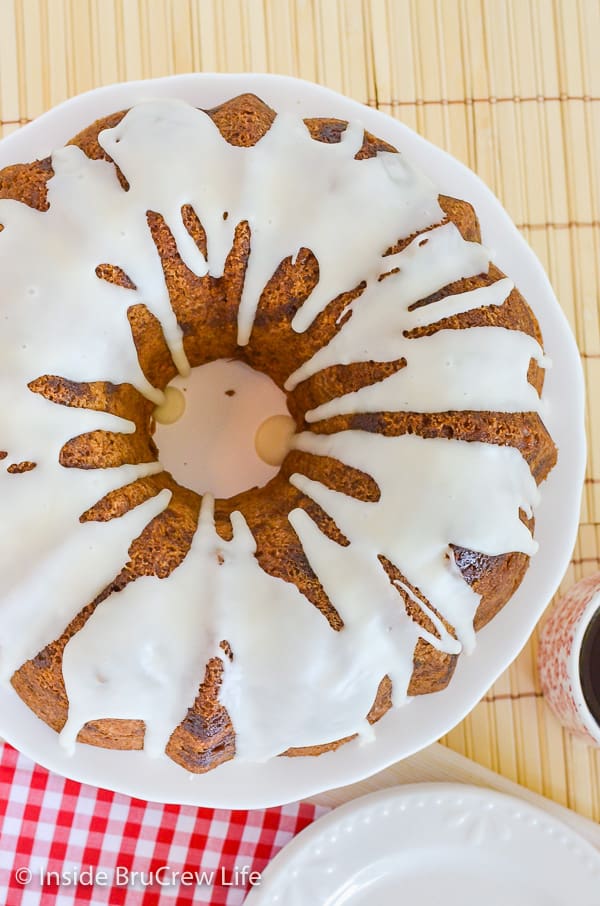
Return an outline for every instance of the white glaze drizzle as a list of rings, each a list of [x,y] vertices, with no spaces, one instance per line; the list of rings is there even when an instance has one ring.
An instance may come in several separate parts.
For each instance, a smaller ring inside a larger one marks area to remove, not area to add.
[[[183,103],[158,101],[135,107],[116,128],[100,133],[99,142],[126,175],[135,198],[141,197],[144,207],[162,214],[174,234],[183,260],[198,274],[222,275],[237,223],[249,221],[253,244],[238,315],[238,344],[248,344],[260,294],[282,260],[288,256],[295,257],[302,247],[310,248],[319,261],[319,284],[294,318],[294,328],[304,331],[328,301],[375,273],[389,237],[397,238],[440,221],[443,217],[434,185],[422,174],[412,169],[400,155],[383,152],[367,160],[354,160],[365,134],[360,123],[351,123],[337,143],[328,144],[315,141],[300,118],[287,113],[280,114],[263,138],[251,149],[226,144],[209,116]],[[210,238],[207,262],[183,228],[180,212],[182,205],[191,203]],[[375,210],[372,199],[386,197],[386,206]],[[148,144],[148,126],[152,128],[152,144]],[[174,129],[180,140],[173,141]]]
[[[224,676],[220,699],[231,716],[236,733],[236,756],[246,760],[263,760],[281,753],[293,738],[295,745],[314,745],[327,740],[353,734],[373,702],[383,672],[389,669],[399,694],[411,676],[405,650],[413,650],[420,633],[440,647],[438,639],[420,630],[407,616],[398,593],[380,569],[369,592],[378,596],[378,608],[364,607],[364,588],[354,585],[347,569],[352,557],[343,555],[347,594],[339,596],[348,628],[337,634],[294,585],[265,575],[254,556],[256,543],[241,513],[232,514],[233,540],[225,543],[215,532],[210,494],[204,496],[198,528],[189,555],[168,579],[169,595],[165,594],[163,583],[144,578],[132,582],[124,591],[103,602],[65,650],[63,671],[70,704],[69,721],[63,732],[63,740],[71,745],[85,720],[112,717],[145,719],[150,753],[162,752],[174,727],[178,725],[197,695],[198,679],[210,657],[220,656],[224,661]],[[226,638],[235,654],[232,661],[224,657],[218,643]],[[132,661],[130,651],[133,626],[140,655]],[[445,644],[456,652],[461,647],[445,633]],[[294,525],[300,525],[303,514],[299,510],[290,515]],[[331,557],[345,550],[332,543]],[[316,695],[320,718],[315,722]],[[354,568],[353,577],[359,579],[361,570]],[[313,548],[307,535],[308,555]]]
[[[383,554],[411,581],[453,627],[459,640],[469,651],[474,645],[473,618],[479,599],[457,571],[448,567],[448,545],[453,544],[493,555],[512,549],[533,555],[538,547],[519,518],[519,507],[529,513],[538,500],[538,489],[527,465],[515,448],[437,438],[432,440],[410,435],[391,438],[366,432],[348,431],[332,435],[316,435],[306,432],[296,437],[295,448],[323,456],[330,456],[375,478],[382,497],[375,503],[359,501],[297,473],[290,482],[316,501],[333,519],[352,544],[333,555],[334,543],[323,538],[308,554],[306,531],[314,538],[321,535],[307,517],[298,515],[292,523],[299,535],[312,566],[335,607],[343,614],[344,588],[342,576],[352,575],[351,587],[361,586],[362,602],[371,600],[368,592],[381,568],[376,555]]]
[[[539,394],[526,378],[531,359],[542,362],[541,348],[532,337],[503,328],[474,327],[468,330],[442,331],[416,341],[398,337],[398,356],[407,358],[407,366],[379,382],[339,397],[307,412],[306,418],[309,423],[337,415],[358,412],[402,411],[429,412],[464,410],[507,412],[532,412],[541,409]]]
[[[148,522],[164,509],[170,497],[170,492],[162,491],[159,495],[115,521],[110,531],[110,547],[106,545],[106,528],[102,523],[88,522],[79,527],[78,532],[67,530],[64,537],[57,533],[57,538],[47,551],[40,551],[34,569],[11,590],[3,596],[0,602],[0,678],[6,682],[26,660],[35,656],[46,644],[60,636],[66,627],[87,603],[118,575],[128,558],[128,549],[133,538],[139,535]],[[131,467],[124,467],[119,477],[122,482],[133,476]],[[73,502],[77,498],[70,494],[69,499]],[[140,475],[140,470],[135,470],[136,477]]]
[[[370,160],[354,160],[363,138],[362,126],[351,122],[337,145],[313,141],[300,118],[283,113],[253,149],[227,145],[208,116],[179,101],[154,101],[137,106],[98,140],[126,176],[130,191],[124,192],[110,163],[88,160],[78,148],[68,147],[52,155],[54,177],[48,182],[49,211],[41,213],[11,201],[0,201],[0,250],[3,284],[0,372],[0,445],[13,461],[34,460],[38,468],[17,477],[0,470],[0,495],[8,517],[0,521],[0,667],[4,678],[51,640],[125,565],[129,543],[168,503],[167,491],[112,522],[78,524],[80,514],[109,491],[160,468],[154,463],[103,470],[63,469],[57,461],[61,447],[74,435],[97,429],[131,432],[134,426],[114,416],[53,405],[27,389],[28,381],[47,373],[73,380],[128,382],[159,404],[162,397],[141,374],[126,316],[128,306],[143,302],[159,318],[174,359],[182,374],[188,366],[146,217],[148,209],[163,215],[184,261],[195,273],[221,275],[237,223],[248,219],[252,232],[251,254],[238,319],[238,342],[248,343],[261,290],[283,258],[309,247],[318,258],[320,280],[292,322],[296,331],[305,331],[332,298],[366,280],[367,286],[338,335],[288,379],[288,390],[329,365],[407,358],[407,366],[388,379],[325,404],[307,414],[310,421],[354,411],[539,410],[541,402],[525,376],[531,357],[545,366],[540,345],[523,333],[495,328],[441,330],[429,337],[408,340],[404,332],[483,305],[501,305],[513,286],[508,279],[410,311],[410,305],[456,280],[488,271],[489,253],[481,244],[465,242],[452,224],[436,227],[394,256],[381,257],[397,240],[443,220],[434,185],[396,154],[382,152]],[[255,557],[255,542],[241,514],[233,514],[234,539],[226,543],[216,535],[208,494],[190,553],[168,579],[140,578],[101,603],[83,629],[66,645],[63,670],[71,708],[62,741],[71,748],[84,722],[105,716],[144,719],[147,751],[158,754],[195,699],[208,659],[221,656],[225,669],[220,697],[235,727],[237,757],[260,761],[293,746],[316,745],[369,729],[365,719],[383,675],[392,677],[394,705],[403,702],[411,673],[413,649],[420,636],[450,654],[473,646],[473,617],[479,600],[455,566],[450,543],[493,554],[517,550],[533,555],[536,546],[517,512],[531,513],[539,495],[519,451],[489,444],[349,431],[331,435],[302,434],[294,439],[296,449],[335,458],[374,477],[382,494],[377,502],[356,501],[298,473],[290,480],[328,512],[351,543],[345,548],[325,537],[303,509],[290,512],[289,520],[344,627],[338,633],[294,585],[264,574]],[[377,555],[387,556],[453,628],[457,639],[406,585],[403,589],[433,622],[439,637],[427,633],[407,616],[400,593],[384,572]],[[184,228],[180,208],[191,203],[208,235],[206,261]],[[94,270],[100,262],[120,266],[138,288],[127,291],[98,280]],[[40,565],[29,577],[27,560],[17,554],[25,544]],[[235,655],[230,662],[218,644],[227,639]],[[400,271],[378,282],[377,277],[395,268]]]

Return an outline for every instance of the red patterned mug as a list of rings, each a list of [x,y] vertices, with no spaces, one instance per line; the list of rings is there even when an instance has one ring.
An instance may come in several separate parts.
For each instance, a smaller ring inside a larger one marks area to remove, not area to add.
[[[557,717],[565,727],[588,742],[600,747],[600,572],[578,583],[554,607],[542,633],[538,656],[538,664],[542,688],[546,700]]]

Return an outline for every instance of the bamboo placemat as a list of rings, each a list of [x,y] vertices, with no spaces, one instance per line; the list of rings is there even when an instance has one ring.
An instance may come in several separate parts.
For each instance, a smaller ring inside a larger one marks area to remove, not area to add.
[[[0,0],[0,128],[3,136],[70,95],[110,82],[194,71],[267,71],[289,74],[320,82],[399,118],[473,168],[496,192],[543,262],[578,340],[588,384],[587,422],[590,451],[578,543],[562,588],[600,568],[600,145],[600,7],[595,0],[262,0]],[[600,822],[600,755],[563,732],[542,701],[535,669],[537,636],[464,722],[442,740],[448,747]]]

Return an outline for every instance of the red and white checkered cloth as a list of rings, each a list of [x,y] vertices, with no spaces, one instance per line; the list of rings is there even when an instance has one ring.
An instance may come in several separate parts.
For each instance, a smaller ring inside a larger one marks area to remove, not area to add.
[[[248,892],[248,870],[261,872],[274,855],[296,834],[326,810],[302,803],[264,811],[227,811],[150,803],[66,780],[39,767],[8,745],[0,745],[0,903],[4,906],[70,906],[74,903],[117,906],[240,906]],[[188,871],[184,884],[177,872]]]

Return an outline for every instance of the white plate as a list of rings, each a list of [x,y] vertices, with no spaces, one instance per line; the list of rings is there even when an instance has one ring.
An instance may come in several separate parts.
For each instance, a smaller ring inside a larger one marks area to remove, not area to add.
[[[0,734],[44,766],[66,776],[150,800],[238,808],[258,808],[288,802],[360,780],[430,744],[461,721],[523,647],[540,616],[556,590],[569,561],[576,537],[585,464],[584,401],[582,369],[573,336],[541,265],[494,195],[469,169],[391,117],[311,83],[281,76],[246,74],[229,75],[195,74],[104,87],[70,100],[0,142],[0,167],[46,155],[92,121],[148,97],[179,97],[206,109],[242,92],[254,92],[278,111],[291,110],[307,116],[332,116],[361,120],[367,129],[398,147],[436,182],[441,192],[473,202],[481,222],[484,242],[497,250],[495,261],[516,283],[534,310],[542,328],[546,350],[555,363],[548,373],[544,393],[550,408],[545,422],[560,450],[558,464],[543,487],[542,502],[536,512],[536,535],[541,547],[517,593],[500,614],[480,633],[474,655],[461,657],[454,677],[446,691],[412,700],[407,706],[388,713],[375,727],[375,739],[366,745],[356,741],[317,758],[277,758],[266,764],[227,763],[209,774],[191,777],[167,758],[151,762],[137,752],[118,752],[80,745],[72,758],[58,745],[56,734],[30,712],[11,689],[0,689]]]
[[[600,855],[592,846],[556,819],[516,798],[488,790],[457,784],[415,784],[369,795],[355,800],[319,819],[283,849],[264,872],[262,884],[251,892],[243,906],[427,906],[574,906],[600,906]]]

